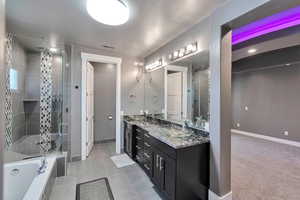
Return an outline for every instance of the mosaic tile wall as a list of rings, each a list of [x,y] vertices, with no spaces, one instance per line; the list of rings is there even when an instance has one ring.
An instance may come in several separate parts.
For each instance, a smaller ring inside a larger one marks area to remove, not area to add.
[[[41,153],[45,154],[46,153],[50,150],[51,146],[51,121],[52,99],[52,61],[53,57],[52,54],[48,51],[43,51],[41,54],[41,69],[40,73],[41,77],[40,90],[41,95],[40,98],[40,147]]]
[[[13,57],[13,35],[9,34],[8,34],[6,38],[5,57],[5,67],[6,65],[5,71],[6,75],[5,84],[5,106],[4,110],[5,120],[5,146],[6,148],[10,146],[11,145],[13,141],[12,136],[12,97],[10,87],[10,74],[9,72],[12,67]]]

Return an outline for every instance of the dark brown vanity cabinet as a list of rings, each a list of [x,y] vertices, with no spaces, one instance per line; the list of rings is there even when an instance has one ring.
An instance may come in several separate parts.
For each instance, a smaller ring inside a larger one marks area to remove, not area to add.
[[[142,168],[152,181],[164,199],[171,200],[208,200],[209,172],[209,143],[206,143],[184,148],[176,149],[151,136],[144,130],[134,125],[133,130],[132,144],[135,144],[133,151],[133,158]]]
[[[159,151],[155,151],[154,155],[155,165],[153,168],[153,181],[162,194],[170,199],[175,199],[175,186],[176,168],[176,164],[175,160],[170,158],[166,155]]]

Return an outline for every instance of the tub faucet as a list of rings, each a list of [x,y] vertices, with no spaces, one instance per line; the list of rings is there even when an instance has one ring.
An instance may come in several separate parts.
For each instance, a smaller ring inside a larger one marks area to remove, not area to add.
[[[42,156],[41,160],[41,164],[39,168],[38,169],[38,173],[41,174],[45,172],[47,167],[47,165],[46,156]]]

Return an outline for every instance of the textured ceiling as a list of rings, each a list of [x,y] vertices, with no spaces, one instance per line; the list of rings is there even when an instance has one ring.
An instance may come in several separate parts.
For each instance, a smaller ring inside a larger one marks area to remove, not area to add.
[[[8,30],[23,38],[29,37],[40,38],[44,38],[53,46],[58,44],[69,43],[79,44],[98,49],[103,49],[103,45],[113,46],[116,52],[132,56],[143,57],[151,53],[200,21],[204,17],[212,13],[215,8],[225,2],[225,0],[127,0],[131,13],[130,19],[125,25],[113,27],[98,23],[88,16],[85,7],[85,0],[9,0],[7,3],[7,22]]]

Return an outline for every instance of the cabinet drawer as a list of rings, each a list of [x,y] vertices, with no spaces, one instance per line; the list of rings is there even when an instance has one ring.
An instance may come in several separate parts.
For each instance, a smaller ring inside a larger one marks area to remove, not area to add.
[[[145,162],[143,165],[143,167],[146,173],[149,177],[152,177],[153,171],[152,163],[150,162]]]
[[[151,143],[148,142],[150,141],[144,141],[143,144],[145,150],[147,150],[152,151],[153,147]]]
[[[136,142],[136,146],[137,150],[139,148],[137,147],[144,148],[144,141],[142,140],[137,139]]]
[[[150,150],[146,150],[146,148],[143,152],[143,155],[144,157],[147,162],[151,162],[152,164],[153,156],[153,152]]]

